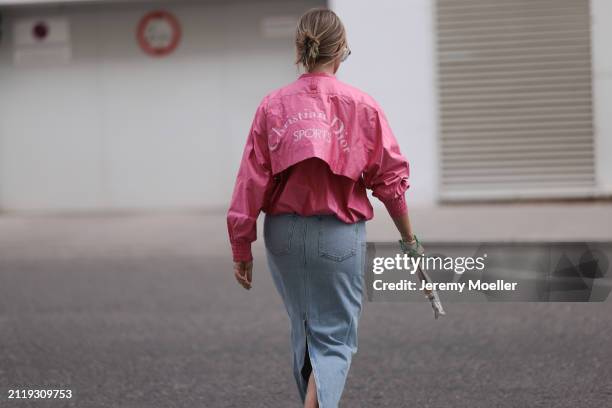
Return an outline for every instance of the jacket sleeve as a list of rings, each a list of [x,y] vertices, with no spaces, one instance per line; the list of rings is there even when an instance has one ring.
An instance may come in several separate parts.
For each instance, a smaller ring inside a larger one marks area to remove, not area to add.
[[[402,154],[396,139],[389,125],[386,117],[381,109],[374,109],[373,116],[374,137],[370,145],[370,154],[367,166],[363,174],[366,187],[372,190],[374,196],[381,200],[393,218],[407,213],[407,207],[405,199],[405,192],[408,188],[409,165],[407,160]]]
[[[263,207],[272,182],[271,170],[266,137],[265,112],[265,106],[263,101],[257,110],[245,145],[239,170],[237,176],[229,209],[227,215],[227,227],[234,261],[247,261],[252,260],[251,243],[256,240],[256,225],[258,216]]]

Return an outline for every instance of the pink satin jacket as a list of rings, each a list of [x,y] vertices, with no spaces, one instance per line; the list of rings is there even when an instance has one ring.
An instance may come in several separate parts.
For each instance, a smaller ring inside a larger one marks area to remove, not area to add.
[[[383,202],[393,217],[407,213],[404,194],[408,186],[409,165],[400,150],[383,112],[377,103],[367,94],[336,79],[334,75],[323,73],[306,73],[290,84],[267,95],[258,107],[248,136],[227,217],[227,224],[234,260],[252,260],[251,243],[256,240],[256,221],[261,210],[269,214],[296,213],[301,215],[334,214],[342,221],[349,223],[373,218],[373,211],[365,189],[371,189],[374,196]]]

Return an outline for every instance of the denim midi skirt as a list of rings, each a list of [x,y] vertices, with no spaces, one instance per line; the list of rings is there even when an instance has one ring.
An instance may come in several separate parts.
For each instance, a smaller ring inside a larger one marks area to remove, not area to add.
[[[365,221],[348,224],[341,221],[333,215],[303,216],[292,214],[266,215],[264,223],[264,239],[269,267],[276,287],[285,305],[291,324],[291,343],[293,358],[293,370],[300,397],[304,401],[309,376],[313,371],[316,385],[318,402],[321,408],[337,407],[342,394],[353,354],[358,350],[357,330],[362,307],[366,240]]]

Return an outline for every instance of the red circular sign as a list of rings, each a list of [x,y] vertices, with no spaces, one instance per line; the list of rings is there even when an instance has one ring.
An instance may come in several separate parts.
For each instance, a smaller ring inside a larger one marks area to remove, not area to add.
[[[163,56],[172,52],[177,46],[181,37],[181,27],[176,17],[172,14],[166,11],[157,10],[148,13],[139,21],[137,32],[137,37],[140,47],[148,54],[154,56]]]

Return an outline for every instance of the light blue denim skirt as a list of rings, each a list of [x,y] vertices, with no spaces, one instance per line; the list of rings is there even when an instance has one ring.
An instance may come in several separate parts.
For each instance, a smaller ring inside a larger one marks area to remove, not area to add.
[[[349,225],[332,215],[304,216],[293,214],[266,215],[264,225],[264,238],[269,266],[274,282],[286,308],[291,324],[291,342],[293,357],[293,369],[300,396],[303,403],[310,371],[314,373],[319,404],[321,408],[337,407],[343,390],[353,354],[358,350],[357,329],[362,307],[366,240],[365,220]]]

